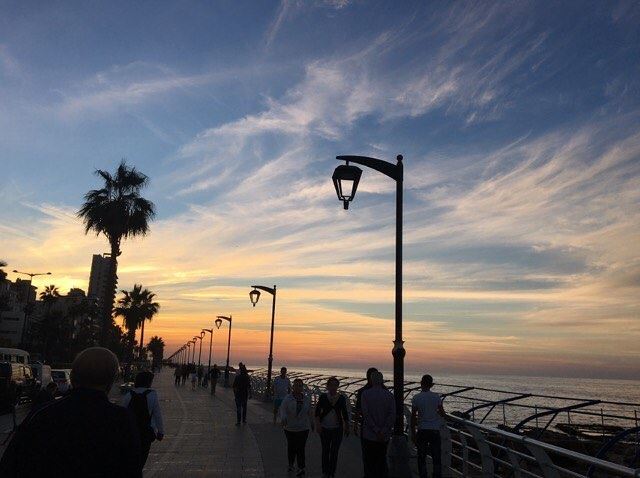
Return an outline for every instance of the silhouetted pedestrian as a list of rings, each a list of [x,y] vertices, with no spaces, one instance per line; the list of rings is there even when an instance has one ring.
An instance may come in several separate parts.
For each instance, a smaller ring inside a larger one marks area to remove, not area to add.
[[[288,460],[288,472],[294,471],[294,465],[297,461],[298,470],[296,476],[301,477],[305,476],[306,472],[305,468],[306,464],[305,453],[306,444],[313,418],[311,402],[311,398],[304,392],[304,385],[302,379],[296,378],[293,382],[292,393],[285,398],[280,408],[280,417],[284,430],[287,442]]]
[[[202,365],[198,365],[197,370],[197,378],[198,386],[202,386],[202,380],[204,372]]]
[[[364,461],[365,456],[364,443],[362,436],[362,393],[370,388],[371,388],[371,374],[378,371],[378,369],[374,367],[369,367],[366,372],[366,384],[355,392],[356,397],[353,414],[353,422],[354,434],[358,435],[360,436],[361,450],[361,454],[363,462],[363,467],[365,466]],[[360,430],[357,429],[359,425]]]
[[[189,374],[189,365],[187,364],[183,364],[181,368],[181,376],[182,386],[184,386],[186,382],[186,380]]]
[[[213,396],[216,392],[216,388],[218,380],[220,376],[220,371],[216,363],[213,367],[209,372],[211,385],[211,393]]]
[[[287,367],[282,367],[280,372],[280,376],[276,377],[273,381],[272,390],[274,400],[273,415],[273,419],[275,425],[276,420],[279,409],[284,399],[291,391],[291,383],[287,375]]]
[[[150,449],[151,443],[156,440],[161,441],[164,436],[164,430],[162,414],[160,409],[158,395],[156,391],[150,388],[154,378],[154,374],[150,372],[144,371],[137,374],[135,379],[134,388],[123,397],[122,404],[125,408],[129,408],[132,412],[135,418],[139,433],[141,446],[141,469],[143,468],[147,460]]]
[[[349,414],[346,396],[338,392],[339,384],[339,380],[335,377],[330,377],[327,382],[327,393],[321,394],[315,407],[316,429],[321,438],[322,452],[322,468],[323,478],[334,477],[336,472],[338,454],[343,434],[348,437],[349,431]]]
[[[433,463],[433,472],[434,478],[441,478],[441,444],[440,429],[444,423],[443,418],[445,414],[440,395],[431,391],[433,384],[433,377],[427,374],[422,377],[421,384],[422,391],[414,396],[412,400],[411,433],[412,440],[416,445],[418,453],[418,468],[420,478],[427,478],[428,475],[426,461],[427,454],[431,455]]]
[[[195,365],[191,370],[189,374],[190,381],[192,386],[192,390],[195,390],[196,386],[197,379],[197,375],[195,367]]]
[[[371,372],[371,387],[362,393],[362,432],[364,473],[367,478],[384,478],[388,477],[387,452],[387,446],[392,433],[395,417],[395,401],[392,393],[383,387],[383,376],[379,371]]]
[[[240,363],[239,366],[239,373],[234,377],[233,388],[236,406],[237,420],[236,425],[240,425],[241,421],[246,424],[247,406],[248,399],[251,392],[250,378],[244,364]]]
[[[175,367],[174,374],[174,383],[176,386],[180,385],[181,377],[181,368],[179,365]]]
[[[110,402],[107,395],[118,373],[118,360],[112,352],[104,348],[95,347],[86,349],[77,356],[72,365],[71,379],[73,387],[69,395],[61,399],[51,402],[25,419],[18,429],[0,461],[0,474],[3,478],[52,476],[52,467],[63,466],[65,476],[102,477],[141,477],[140,458],[140,443],[137,429],[129,411]]]

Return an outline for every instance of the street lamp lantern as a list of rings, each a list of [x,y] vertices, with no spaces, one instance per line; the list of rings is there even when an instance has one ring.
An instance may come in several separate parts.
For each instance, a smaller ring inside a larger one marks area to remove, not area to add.
[[[249,294],[251,302],[254,308],[260,297],[260,291],[256,289],[253,289]]]
[[[360,168],[356,166],[349,165],[348,162],[344,165],[340,165],[335,168],[332,178],[337,195],[339,200],[343,201],[344,209],[348,209],[349,202],[354,199],[362,172]]]
[[[222,320],[220,319],[216,319],[215,324],[217,329],[221,329],[220,328],[222,324]]]

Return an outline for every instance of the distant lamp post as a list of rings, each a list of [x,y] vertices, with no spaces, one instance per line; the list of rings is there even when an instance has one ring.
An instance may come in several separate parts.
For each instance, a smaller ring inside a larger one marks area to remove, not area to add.
[[[225,373],[224,384],[225,388],[229,386],[229,371],[230,349],[231,334],[232,324],[232,316],[217,316],[215,323],[217,329],[220,329],[224,319],[229,322],[228,341],[227,353]]]
[[[198,367],[202,366],[201,365],[201,361],[202,343],[202,336],[194,336],[193,339],[196,343],[199,339],[200,343],[199,350],[199,356]]]
[[[393,435],[389,454],[390,460],[390,475],[396,477],[410,477],[408,440],[404,433],[404,358],[406,353],[402,333],[402,242],[403,208],[403,156],[398,154],[396,164],[370,157],[345,155],[335,157],[347,163],[336,167],[332,177],[338,198],[343,202],[344,208],[348,210],[348,204],[354,199],[362,170],[355,166],[349,165],[350,162],[366,166],[387,176],[396,181],[396,251],[395,282],[395,338],[392,353],[394,360],[394,393],[396,412]]]
[[[276,295],[277,289],[275,284],[273,288],[257,285],[252,285],[252,290],[249,294],[252,305],[255,307],[260,297],[260,290],[270,293],[272,296],[272,313],[271,320],[270,343],[268,362],[268,368],[265,398],[270,399],[273,356],[274,323],[275,319],[275,313]]]
[[[192,342],[190,341],[188,341],[185,345],[187,346],[186,361],[187,364],[191,363],[190,362],[190,355]]]
[[[209,352],[208,369],[206,370],[210,371],[211,367],[212,349],[212,345],[213,329],[202,329],[201,334],[206,335],[207,331],[210,335],[210,343]]]

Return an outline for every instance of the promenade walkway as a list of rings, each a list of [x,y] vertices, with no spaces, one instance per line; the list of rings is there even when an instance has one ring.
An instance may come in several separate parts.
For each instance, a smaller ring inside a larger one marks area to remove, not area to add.
[[[189,382],[183,387],[174,387],[171,369],[166,369],[157,376],[153,386],[159,391],[167,435],[164,440],[153,444],[145,472],[145,477],[203,476],[210,477],[274,478],[287,477],[286,443],[281,427],[272,424],[271,405],[254,400],[249,400],[247,424],[239,427],[235,426],[235,407],[232,390],[219,386],[216,396],[211,396],[208,390],[202,389],[192,390]],[[343,442],[337,476],[347,478],[362,477],[359,439],[350,436]],[[311,434],[307,448],[307,477],[321,477],[320,452],[320,440],[316,434]]]
[[[247,425],[235,426],[235,407],[232,390],[218,385],[216,396],[211,396],[208,389],[192,390],[190,382],[178,387],[174,386],[172,369],[166,368],[154,379],[154,388],[158,391],[165,424],[165,439],[161,442],[154,442],[144,472],[145,478],[176,477],[255,478],[276,478],[292,476],[287,473],[286,442],[281,427],[272,423],[271,405],[257,400],[249,400]],[[340,453],[337,477],[346,478],[356,478],[362,476],[360,445],[359,439],[352,436],[344,439]],[[319,437],[311,432],[307,447],[307,477],[321,477],[321,449]],[[11,418],[5,415],[0,421],[0,442],[6,438],[11,428]],[[122,398],[115,385],[109,398],[116,403]],[[18,412],[18,423],[25,416],[28,408],[21,405]],[[0,446],[0,456],[5,448]]]

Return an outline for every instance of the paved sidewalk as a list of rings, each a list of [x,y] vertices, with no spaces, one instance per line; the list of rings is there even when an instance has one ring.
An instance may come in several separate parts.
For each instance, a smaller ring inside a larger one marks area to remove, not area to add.
[[[254,400],[249,400],[247,424],[239,427],[235,426],[235,407],[232,391],[221,386],[217,387],[217,395],[212,397],[207,389],[192,390],[189,382],[183,387],[174,387],[171,369],[166,369],[155,377],[154,386],[160,395],[160,402],[165,420],[166,436],[164,440],[153,444],[144,475],[151,477],[196,476],[251,478],[258,477],[273,478],[288,477],[285,438],[281,427],[272,424],[271,405]],[[359,439],[350,436],[342,442],[337,477],[354,478],[362,476]],[[307,445],[307,477],[321,477],[320,441],[316,433],[312,433]]]

